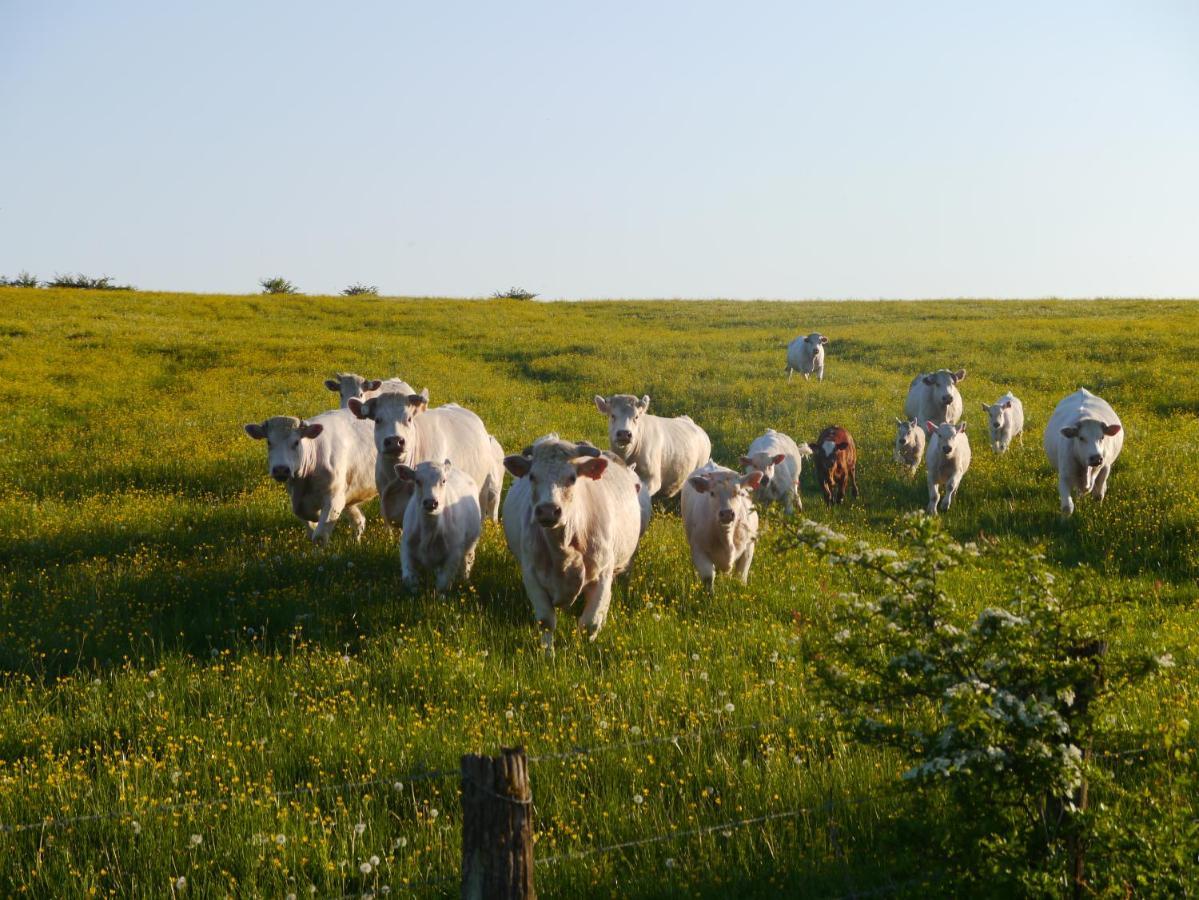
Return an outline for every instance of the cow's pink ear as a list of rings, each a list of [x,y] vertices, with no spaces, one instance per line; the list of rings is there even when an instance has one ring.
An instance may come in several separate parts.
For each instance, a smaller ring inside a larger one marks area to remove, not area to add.
[[[592,457],[575,464],[575,468],[578,475],[590,478],[594,480],[599,480],[602,476],[608,466],[608,458],[600,456],[598,457]]]
[[[966,424],[967,423],[963,422],[958,425],[957,429],[957,433],[962,433],[966,431]]]
[[[524,477],[530,471],[532,464],[532,460],[522,455],[509,455],[504,458],[504,465],[507,471],[516,478]]]
[[[340,384],[337,380],[333,379],[326,379],[324,383],[327,388],[331,391],[340,392]]]
[[[741,484],[755,491],[759,487],[763,477],[763,472],[756,471],[743,476],[740,480]]]
[[[642,396],[638,402],[638,405],[643,412],[647,410],[650,404],[651,399],[649,395],[647,394]]]
[[[967,373],[964,368],[958,370],[952,374],[953,379],[955,383],[957,383],[965,379]]]
[[[706,493],[709,489],[710,483],[706,476],[694,475],[687,480],[691,487],[699,493]]]
[[[1121,425],[1116,423],[1103,425],[1103,431],[1106,436],[1113,436],[1121,431]]]
[[[822,336],[820,340],[821,345],[828,344],[828,338],[824,336]]]
[[[926,431],[930,434],[936,431],[937,427],[934,423],[930,421],[926,421],[925,426]]]
[[[779,465],[786,459],[785,454],[779,454],[775,455],[772,459],[773,465]]]
[[[412,482],[416,480],[416,471],[412,468],[403,464],[397,464],[394,468],[395,474],[401,481]]]
[[[301,438],[313,439],[320,435],[324,429],[324,425],[319,423],[304,423],[302,422],[298,430]]]
[[[610,413],[610,406],[606,398],[600,395],[594,395],[594,402],[597,409],[600,413],[605,415]]]
[[[371,391],[378,390],[382,385],[382,381],[377,379],[364,381],[362,388],[365,391]]]
[[[742,455],[739,459],[739,464],[743,467],[747,466],[751,466],[753,462],[752,458]]]
[[[244,429],[248,436],[256,440],[261,440],[266,438],[266,430],[261,424],[253,423],[244,425]]]
[[[348,400],[347,407],[358,419],[370,419],[370,410],[369,401],[363,401],[361,398],[353,397]]]

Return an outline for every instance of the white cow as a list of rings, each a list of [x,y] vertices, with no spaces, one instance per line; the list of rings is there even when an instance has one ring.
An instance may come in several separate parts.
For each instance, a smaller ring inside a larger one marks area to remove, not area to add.
[[[410,492],[410,484],[400,483],[395,473],[395,464],[414,466],[425,461],[454,460],[454,464],[473,478],[479,486],[479,501],[483,516],[493,520],[497,518],[503,477],[503,453],[497,441],[490,435],[477,415],[455,403],[428,410],[429,395],[427,389],[418,394],[386,392],[365,401],[350,399],[349,410],[362,419],[374,421],[374,439],[379,454],[375,474],[384,519],[394,526],[401,527]]]
[[[1024,427],[1024,416],[1022,402],[1009,391],[992,404],[981,404],[988,416],[990,440],[992,448],[998,455],[1006,452],[1014,438],[1018,436],[1022,438]]]
[[[905,404],[905,415],[920,422],[932,421],[938,425],[944,422],[957,423],[963,411],[962,397],[956,386],[967,376],[964,368],[953,372],[946,369],[936,371],[916,376],[911,383]]]
[[[786,372],[789,381],[795,371],[801,372],[806,381],[813,373],[819,381],[823,381],[825,358],[825,347],[828,343],[827,337],[815,332],[805,336],[799,336],[792,340],[787,348],[787,363]]]
[[[925,455],[929,496],[928,515],[949,511],[971,462],[971,449],[966,432],[966,424],[942,423],[938,425],[930,421],[925,424],[930,434]],[[941,495],[942,487],[945,493]]]
[[[401,544],[402,579],[408,590],[417,590],[422,573],[432,571],[435,576],[435,588],[438,593],[445,593],[460,579],[465,582],[469,577],[482,528],[482,518],[479,503],[479,487],[471,476],[447,459],[442,462],[426,461],[414,466],[396,465],[398,479],[411,485],[411,497],[405,511]]]
[[[755,499],[764,505],[773,502],[782,502],[786,515],[791,515],[795,509],[803,510],[799,487],[803,458],[812,456],[813,451],[807,444],[799,445],[789,436],[768,428],[764,433],[752,442],[746,454],[740,457],[740,463],[747,475],[755,471],[762,473],[761,481],[754,495]]]
[[[683,489],[681,502],[683,523],[694,565],[702,582],[709,592],[713,592],[716,572],[734,572],[743,583],[747,584],[758,532],[758,514],[749,495],[761,483],[762,473],[758,471],[742,474],[710,462],[690,475]]]
[[[611,450],[630,465],[635,466],[638,477],[646,483],[651,496],[672,497],[678,493],[688,475],[710,458],[712,444],[707,434],[687,415],[669,418],[648,414],[649,395],[637,398],[632,395],[619,394],[606,398],[597,394],[593,400],[598,410],[609,418],[609,437]]]
[[[914,477],[923,459],[926,447],[926,437],[924,427],[916,420],[907,421],[896,417],[896,435],[894,453],[894,461],[905,468],[905,474],[910,478]]]
[[[541,641],[547,655],[552,655],[558,608],[570,606],[581,595],[585,601],[579,623],[593,641],[603,627],[610,603],[613,579],[629,568],[641,537],[645,512],[638,492],[644,489],[631,468],[604,455],[592,445],[571,443],[547,436],[530,447],[527,454],[507,456],[503,462],[516,481],[504,504],[504,524],[507,540],[520,563],[524,584],[542,631]]]
[[[1106,401],[1083,388],[1065,398],[1056,406],[1044,430],[1044,450],[1058,473],[1058,488],[1063,516],[1069,517],[1075,511],[1072,493],[1091,494],[1098,502],[1103,500],[1111,470],[1123,447],[1124,433],[1120,419]]]
[[[328,379],[323,383],[329,390],[339,393],[341,409],[348,408],[350,399],[366,400],[388,391],[410,394],[414,392],[413,388],[406,382],[398,378],[392,378],[384,380],[368,379],[353,373],[337,373],[334,378]]]
[[[347,411],[338,409],[303,420],[288,416],[275,416],[259,424],[245,424],[244,429],[251,438],[267,441],[269,472],[275,480],[286,484],[294,514],[307,524],[313,542],[327,543],[332,531],[344,510],[355,526],[355,538],[360,538],[365,526],[365,517],[357,507],[377,495],[374,474],[376,453],[370,430]]]

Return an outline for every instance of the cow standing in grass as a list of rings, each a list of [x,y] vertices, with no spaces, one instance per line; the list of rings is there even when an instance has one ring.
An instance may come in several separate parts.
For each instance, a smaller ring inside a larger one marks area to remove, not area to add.
[[[414,392],[412,387],[400,378],[392,378],[384,380],[368,379],[353,373],[337,373],[335,377],[324,381],[326,388],[339,394],[341,409],[349,408],[350,399],[366,400],[388,391],[409,394]]]
[[[526,454],[506,456],[503,464],[517,481],[504,504],[505,530],[510,546],[514,545],[526,590],[542,632],[542,647],[551,656],[558,611],[582,597],[584,604],[578,623],[593,641],[604,625],[610,604],[613,580],[630,566],[642,534],[644,512],[638,493],[643,487],[633,470],[588,444],[566,442],[549,437],[536,442]]]
[[[929,496],[928,515],[934,515],[938,512],[948,512],[971,462],[972,454],[965,423],[958,424],[944,423],[937,425],[929,421],[926,425],[930,435],[925,456]]]
[[[753,498],[763,505],[775,502],[783,503],[785,514],[790,515],[797,509],[803,509],[800,493],[800,476],[804,457],[812,457],[812,449],[805,444],[801,446],[787,435],[767,428],[764,433],[752,442],[746,454],[740,457],[740,463],[746,475],[756,471],[761,474],[761,479]]]
[[[895,421],[896,425],[896,433],[894,453],[894,460],[904,468],[906,476],[913,479],[923,461],[926,445],[926,437],[924,427],[916,420],[907,421],[897,417]]]
[[[785,370],[789,381],[794,372],[799,371],[807,381],[812,374],[816,376],[819,382],[823,380],[825,364],[825,347],[828,343],[827,337],[815,332],[804,336],[795,337],[787,347],[787,366]]]
[[[611,450],[627,463],[636,467],[637,474],[646,484],[651,496],[672,497],[679,493],[688,475],[707,461],[711,454],[711,442],[707,434],[688,416],[668,418],[647,413],[650,400],[648,395],[638,398],[632,395],[618,394],[610,397],[594,396],[596,408],[609,419],[609,437]]]
[[[952,372],[946,368],[937,371],[918,375],[911,382],[905,405],[905,415],[920,422],[931,421],[938,425],[944,422],[955,423],[960,420],[963,410],[963,401],[957,386],[966,376],[966,370],[962,369]]]
[[[438,593],[446,593],[455,583],[469,579],[482,527],[478,485],[471,476],[447,459],[441,462],[426,461],[414,466],[396,465],[397,479],[411,486],[411,496],[405,511],[401,544],[402,579],[408,590],[417,590],[422,573],[431,572],[435,575],[435,588]]]
[[[276,416],[262,422],[244,425],[244,430],[251,438],[267,441],[269,472],[275,480],[286,485],[294,514],[307,524],[313,542],[326,543],[344,510],[354,524],[356,539],[361,538],[366,520],[358,506],[377,495],[374,474],[376,454],[370,428],[357,420],[349,411],[338,409],[303,420],[288,416]]]
[[[691,474],[682,490],[681,507],[684,528],[694,565],[708,593],[714,592],[715,573],[735,573],[742,583],[747,584],[758,532],[759,517],[750,495],[760,485],[763,475],[759,470],[743,474],[709,462]]]
[[[852,487],[854,498],[858,498],[859,494],[856,478],[856,446],[852,437],[843,427],[833,425],[823,430],[816,441],[808,445],[813,454],[813,461],[819,485],[828,505],[844,502],[847,488]]]
[[[1074,512],[1073,494],[1092,495],[1099,503],[1104,499],[1112,467],[1122,450],[1124,439],[1122,424],[1112,407],[1103,399],[1085,389],[1080,389],[1059,402],[1045,427],[1043,443],[1046,454],[1058,473],[1058,486],[1062,515],[1069,518]]]
[[[493,520],[497,518],[503,475],[503,453],[497,441],[488,434],[481,420],[475,413],[453,403],[429,410],[429,395],[426,389],[419,394],[406,394],[387,391],[365,401],[351,399],[349,410],[360,418],[373,421],[378,458],[375,473],[384,518],[393,526],[402,527],[404,514],[411,493],[410,484],[399,480],[395,472],[395,465],[404,464],[413,467],[424,461],[450,459],[479,484],[479,501],[483,516]]]
[[[991,447],[998,455],[1006,452],[1014,438],[1018,436],[1022,438],[1024,427],[1024,416],[1022,402],[1009,391],[992,404],[982,404],[984,410],[987,414]]]

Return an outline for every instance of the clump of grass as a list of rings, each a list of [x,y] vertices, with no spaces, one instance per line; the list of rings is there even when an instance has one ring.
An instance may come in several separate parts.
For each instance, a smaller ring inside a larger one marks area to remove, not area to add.
[[[373,285],[364,285],[360,283],[355,283],[342,290],[342,294],[346,296],[378,296],[379,290],[377,286]]]
[[[296,294],[300,293],[299,289],[287,279],[278,276],[260,279],[259,283],[262,288],[262,294]]]
[[[33,275],[25,271],[21,271],[18,275],[11,278],[0,276],[0,286],[16,287],[35,288],[39,286],[39,280]]]
[[[492,294],[492,299],[532,300],[539,295],[523,288],[514,286],[504,291],[497,291]]]
[[[57,274],[50,281],[46,282],[46,286],[52,288],[62,288],[92,290],[102,290],[131,291],[136,289],[131,285],[124,285],[114,284],[112,277],[107,275],[98,277],[87,276],[81,273],[74,274]]]

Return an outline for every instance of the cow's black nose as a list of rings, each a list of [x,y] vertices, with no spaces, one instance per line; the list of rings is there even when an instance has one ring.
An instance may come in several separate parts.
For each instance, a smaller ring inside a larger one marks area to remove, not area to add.
[[[542,503],[537,506],[534,511],[535,517],[539,524],[544,525],[554,525],[560,520],[562,512],[561,507],[552,503]]]
[[[278,481],[285,481],[290,475],[290,468],[286,466],[274,466],[271,470],[271,476]]]
[[[1102,464],[1103,458],[1101,454],[1092,454],[1089,458],[1089,463],[1091,467],[1096,467]]]
[[[432,498],[427,498],[422,501],[423,508],[427,511],[431,512],[436,510],[439,506],[439,500]]]
[[[630,431],[626,430],[617,430],[616,437],[617,441],[621,443],[627,443],[631,441],[632,435]]]
[[[733,522],[736,513],[731,509],[721,509],[718,513],[718,518],[721,523],[726,524]]]

